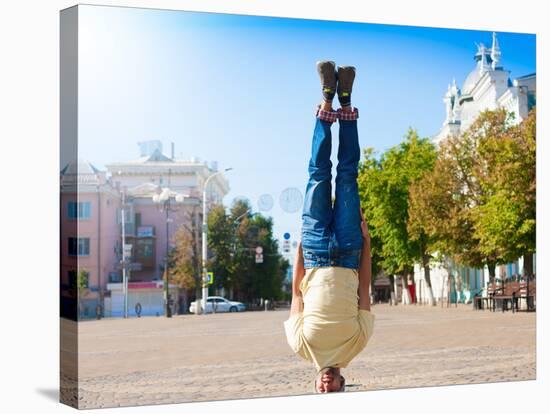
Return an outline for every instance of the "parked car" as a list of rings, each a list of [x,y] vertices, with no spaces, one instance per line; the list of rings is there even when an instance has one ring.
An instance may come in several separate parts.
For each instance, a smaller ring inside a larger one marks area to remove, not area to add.
[[[207,302],[206,309],[208,314],[214,312],[218,313],[225,312],[238,312],[245,311],[247,306],[242,303],[234,301],[230,301],[224,297],[216,296],[209,296],[207,298]],[[192,301],[188,310],[192,313],[196,313],[197,301]]]

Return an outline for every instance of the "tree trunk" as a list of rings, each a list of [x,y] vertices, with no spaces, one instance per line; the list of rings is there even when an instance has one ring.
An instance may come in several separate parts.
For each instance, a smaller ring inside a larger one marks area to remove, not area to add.
[[[405,305],[409,305],[411,304],[411,300],[410,293],[408,287],[408,273],[406,272],[401,275],[402,285],[402,304]]]
[[[428,305],[433,306],[435,305],[431,281],[430,267],[429,260],[429,256],[427,255],[423,255],[423,259],[424,277],[426,285],[426,293],[428,304]]]
[[[398,304],[397,303],[395,288],[395,278],[393,275],[389,275],[391,276],[388,276],[390,283],[390,305],[394,306]]]
[[[182,306],[180,309],[180,313],[183,314],[187,314],[188,312],[189,307],[188,302],[188,290],[186,289],[181,289],[181,298]]]
[[[523,270],[524,276],[532,277],[533,273],[533,253],[525,253],[523,256],[523,262],[524,262],[523,266]]]
[[[371,277],[370,291],[371,305],[375,303],[375,287],[374,285],[375,281],[375,277]]]
[[[489,282],[490,284],[494,283],[495,278],[496,274],[496,263],[494,262],[487,262],[487,265],[489,273]]]

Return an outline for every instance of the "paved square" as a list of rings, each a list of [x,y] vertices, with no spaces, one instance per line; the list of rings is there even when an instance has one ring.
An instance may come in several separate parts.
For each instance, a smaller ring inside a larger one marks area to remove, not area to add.
[[[293,353],[287,345],[282,324],[288,316],[288,309],[268,312],[250,312],[199,316],[191,315],[177,316],[171,319],[157,317],[78,322],[79,351],[79,408],[122,406],[307,394],[311,393],[315,369]],[[534,380],[536,376],[536,313],[473,311],[471,306],[461,305],[457,308],[375,305],[372,310],[376,317],[374,334],[366,349],[343,370],[349,391],[522,380]],[[74,322],[62,320],[62,328],[75,333]]]

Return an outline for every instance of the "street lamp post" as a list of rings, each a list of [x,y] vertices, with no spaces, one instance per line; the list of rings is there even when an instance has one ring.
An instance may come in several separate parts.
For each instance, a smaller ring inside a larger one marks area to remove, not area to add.
[[[168,186],[161,190],[160,194],[155,194],[152,198],[154,203],[158,205],[161,211],[165,211],[166,237],[166,251],[164,259],[164,272],[163,276],[164,298],[164,303],[165,315],[167,318],[171,318],[172,314],[170,306],[169,285],[168,260],[169,250],[169,223],[172,221],[168,214],[172,211],[176,211],[172,205],[171,200],[172,193]],[[183,204],[185,196],[182,194],[175,194],[174,198],[176,204]],[[171,169],[169,169],[169,178],[171,173]],[[170,184],[170,178],[169,180],[169,186]]]
[[[131,251],[127,251],[126,238],[126,230],[125,226],[126,222],[126,189],[124,186],[121,190],[121,198],[122,202],[121,209],[121,232],[122,252],[121,263],[123,280],[122,280],[124,300],[124,304],[123,317],[128,319],[128,296],[129,266],[130,263],[128,261],[131,257]],[[122,175],[122,171],[119,170],[117,173],[119,177]]]
[[[164,287],[165,309],[165,315],[167,318],[171,318],[172,314],[170,306],[170,302],[168,272],[168,263],[169,241],[169,198],[167,201],[168,205],[165,205],[164,209],[166,215],[165,219],[166,229],[166,253],[164,259]]]
[[[123,278],[124,307],[124,313],[123,311],[124,318],[128,318],[128,268],[126,245],[125,222],[126,215],[125,204],[125,193],[123,190],[122,195],[121,223],[122,237],[122,260],[121,262]]]
[[[253,217],[260,214],[259,212],[255,212],[251,213],[252,209],[252,207],[245,212],[233,220],[232,222],[233,230],[232,228],[233,235],[232,233],[233,241],[233,245],[232,249],[234,255],[236,251],[236,239],[237,235],[236,234],[237,228],[242,218],[243,218],[250,213],[250,217]]]
[[[207,264],[207,232],[208,228],[206,207],[207,187],[210,180],[221,173],[230,171],[233,168],[226,168],[225,170],[217,172],[207,177],[204,184],[203,189],[203,212],[202,235],[202,280],[203,284],[202,295],[202,306],[203,314],[207,314],[206,306],[207,302],[208,290],[208,276],[206,262]]]

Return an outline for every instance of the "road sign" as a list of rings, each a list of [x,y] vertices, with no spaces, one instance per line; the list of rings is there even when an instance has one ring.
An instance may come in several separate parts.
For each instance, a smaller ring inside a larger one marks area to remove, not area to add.
[[[283,240],[283,253],[290,253],[290,241],[288,240]]]
[[[290,233],[286,232],[285,232],[283,236],[285,240],[289,240],[291,236],[290,237]]]
[[[126,269],[132,271],[141,271],[143,268],[142,264],[138,262],[133,262],[131,263],[128,261],[127,260],[125,265]],[[122,261],[118,263],[117,264],[117,269],[123,269],[123,263]]]
[[[210,285],[212,285],[214,280],[214,273],[212,272],[207,272],[207,278],[208,282],[206,282]]]
[[[132,253],[132,244],[124,244],[123,251],[124,258],[127,259],[131,257]]]
[[[261,246],[257,246],[255,252],[256,250],[256,254],[260,254],[263,253],[263,248]]]
[[[154,233],[153,226],[139,226],[137,229],[137,237],[154,237]]]
[[[143,266],[142,267],[142,263],[136,262],[132,262],[134,263],[130,263],[128,267],[128,270],[135,271],[141,271]]]
[[[256,253],[255,258],[255,262],[258,263],[263,263],[263,254],[259,253]]]

